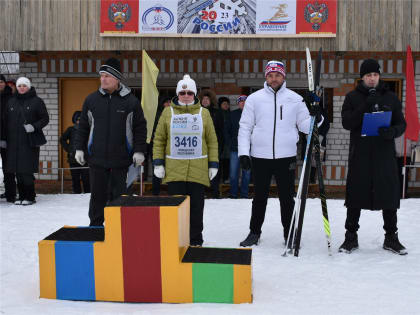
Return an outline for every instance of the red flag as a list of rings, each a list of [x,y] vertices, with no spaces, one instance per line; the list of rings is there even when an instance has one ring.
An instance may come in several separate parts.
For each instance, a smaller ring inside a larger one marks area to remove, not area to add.
[[[420,125],[419,120],[417,105],[416,94],[414,80],[414,67],[411,50],[411,48],[408,44],[407,49],[406,74],[406,98],[405,113],[405,117],[407,124],[405,135],[406,138],[417,142],[419,138]]]

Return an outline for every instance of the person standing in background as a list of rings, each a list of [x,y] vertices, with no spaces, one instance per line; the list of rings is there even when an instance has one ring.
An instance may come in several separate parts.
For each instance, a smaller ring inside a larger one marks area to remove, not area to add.
[[[223,146],[222,151],[219,158],[220,171],[218,175],[219,182],[226,183],[229,179],[229,166],[231,143],[231,138],[227,130],[226,126],[230,120],[230,102],[229,98],[225,97],[220,97],[218,101],[220,110],[222,114],[223,118],[224,125],[223,140]]]
[[[36,132],[44,137],[42,129],[49,124],[49,116],[44,102],[37,94],[29,79],[25,77],[19,77],[16,83],[18,92],[8,101],[6,114],[7,128],[6,140],[7,144],[6,157],[6,172],[16,174],[19,199],[15,201],[15,205],[22,205],[27,206],[35,203],[35,179],[33,174],[39,172],[39,162],[40,146],[31,146],[29,137]]]
[[[4,198],[8,201],[6,202],[14,203],[16,198],[16,185],[15,176],[13,173],[9,173],[5,170],[6,164],[6,157],[7,143],[6,139],[7,129],[6,113],[7,109],[7,104],[8,100],[12,97],[13,93],[12,89],[6,84],[6,79],[4,75],[0,75],[0,142],[2,165],[3,179],[5,191],[1,196],[2,200]]]
[[[75,158],[76,149],[75,142],[76,133],[79,126],[81,111],[75,111],[72,117],[73,126],[68,127],[60,138],[60,142],[63,148],[67,153],[67,158],[70,168],[71,175],[72,179],[72,190],[74,194],[82,194],[81,180],[82,181],[84,193],[90,193],[89,169],[81,169]]]

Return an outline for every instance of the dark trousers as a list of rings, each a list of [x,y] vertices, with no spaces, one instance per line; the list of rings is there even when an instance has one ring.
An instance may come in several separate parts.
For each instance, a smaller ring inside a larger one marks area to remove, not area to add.
[[[81,166],[77,163],[71,163],[69,164],[71,168],[75,168],[77,169],[72,169],[70,170],[72,178],[72,187],[73,193],[78,194],[82,193],[81,182],[82,180],[84,194],[85,193],[90,193],[90,184],[89,173],[89,169],[80,169]]]
[[[220,193],[219,189],[220,181],[220,168],[216,175],[210,182],[210,186],[211,190],[212,198],[216,198],[214,199],[220,198]]]
[[[89,209],[90,226],[101,226],[104,222],[104,208],[106,205],[107,201],[111,201],[126,193],[126,180],[128,168],[118,168],[110,169],[94,166],[90,166],[89,173],[90,171],[91,195]]]
[[[269,194],[270,184],[272,176],[274,175],[276,181],[280,203],[281,219],[284,231],[284,237],[286,240],[288,233],[291,219],[295,202],[294,200],[295,186],[295,179],[296,157],[287,157],[289,158],[271,159],[252,158],[252,168],[254,176],[254,185],[255,195],[252,204],[252,213],[250,223],[250,229],[253,234],[261,234],[261,230],[265,217],[267,201]]]
[[[19,195],[19,199],[22,200],[35,201],[35,186],[34,181],[35,179],[33,174],[31,173],[17,173],[16,176],[17,180],[17,184]]]
[[[228,158],[224,158],[219,160],[219,166],[220,170],[219,171],[221,175],[220,175],[222,182],[223,183],[229,179],[230,175],[230,159]]]
[[[161,179],[157,177],[153,174],[152,179],[152,194],[156,196],[160,194],[160,191]]]
[[[190,245],[201,245],[203,242],[203,237],[202,235],[203,227],[204,196],[205,186],[201,184],[192,182],[168,182],[168,195],[186,195],[190,196]]]
[[[6,149],[2,148],[1,151],[2,166],[3,176],[3,180],[5,188],[5,196],[8,202],[9,201],[14,201],[16,197],[16,186],[15,175],[16,174],[12,173],[5,172],[6,150]]]
[[[397,232],[397,209],[383,209],[382,212],[384,223],[384,229],[387,234],[393,234]],[[361,209],[353,208],[347,208],[347,215],[345,225],[346,230],[350,232],[357,232],[359,228],[359,220],[361,212]]]

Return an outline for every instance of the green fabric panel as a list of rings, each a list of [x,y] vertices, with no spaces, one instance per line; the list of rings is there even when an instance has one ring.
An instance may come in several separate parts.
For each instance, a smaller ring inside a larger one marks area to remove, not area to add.
[[[221,264],[199,263],[193,263],[192,269],[193,289],[193,302],[227,303],[233,303],[233,264]]]

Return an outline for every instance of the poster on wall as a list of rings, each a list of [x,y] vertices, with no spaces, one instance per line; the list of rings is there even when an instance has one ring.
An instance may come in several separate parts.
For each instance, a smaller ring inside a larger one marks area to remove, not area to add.
[[[257,10],[256,23],[257,27],[256,32],[258,34],[296,34],[296,0],[281,1],[271,0],[265,1],[257,1]]]
[[[317,1],[307,0],[297,0],[297,23],[296,34],[336,34],[337,0],[321,0]]]
[[[140,33],[155,34],[172,34],[177,33],[177,16],[178,0],[165,0],[163,5],[156,0],[145,0],[141,1],[139,18],[140,22]]]
[[[100,32],[103,34],[116,34],[120,35],[125,34],[139,34],[139,0],[120,0],[116,1],[112,0],[101,0],[101,15]]]
[[[256,13],[255,0],[178,0],[178,34],[255,34],[255,21]]]
[[[214,36],[237,37],[336,37],[337,0],[164,0],[101,0],[101,36],[151,36],[162,37],[169,36],[210,37]]]

